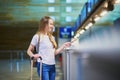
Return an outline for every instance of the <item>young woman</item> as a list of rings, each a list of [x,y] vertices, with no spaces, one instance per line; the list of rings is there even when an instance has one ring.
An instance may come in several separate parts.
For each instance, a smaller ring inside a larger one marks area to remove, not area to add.
[[[55,80],[55,73],[56,75],[55,68],[55,55],[59,54],[63,49],[70,46],[72,44],[69,42],[67,42],[62,45],[62,46],[57,49],[57,45],[54,38],[52,34],[52,31],[54,27],[54,21],[48,16],[43,16],[45,17],[41,18],[38,29],[37,33],[34,35],[28,48],[27,53],[30,57],[35,57],[33,58],[37,59],[37,60],[40,65],[39,61],[40,63],[39,57],[42,57],[42,80]],[[38,50],[36,51],[39,51],[38,54],[33,54],[34,47],[38,46],[39,45],[39,48],[37,48]],[[38,45],[38,43],[39,38],[40,36],[40,40]],[[38,69],[39,71],[39,66]],[[39,73],[38,74],[39,76]]]

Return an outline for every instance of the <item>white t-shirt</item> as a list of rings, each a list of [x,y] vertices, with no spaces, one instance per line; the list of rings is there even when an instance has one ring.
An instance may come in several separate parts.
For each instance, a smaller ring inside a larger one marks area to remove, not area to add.
[[[55,63],[55,52],[54,54],[55,50],[56,49],[54,49],[52,44],[51,41],[50,41],[48,36],[46,35],[42,36],[44,35],[40,35],[40,37],[39,48],[38,48],[39,50],[38,54],[42,57],[42,62],[49,65],[54,65]],[[31,44],[37,47],[38,47],[38,40],[38,36],[39,35],[35,34],[32,39],[31,42]],[[38,58],[38,63],[40,61]],[[38,51],[38,50],[37,49],[37,51]]]

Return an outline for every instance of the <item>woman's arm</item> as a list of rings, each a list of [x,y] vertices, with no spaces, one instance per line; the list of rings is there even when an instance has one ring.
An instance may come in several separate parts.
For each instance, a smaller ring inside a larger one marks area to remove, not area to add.
[[[63,49],[68,47],[71,46],[71,42],[67,42],[65,43],[61,46],[55,51],[55,55],[59,54]]]
[[[35,59],[39,58],[39,54],[33,54],[34,48],[35,46],[31,44],[30,44],[27,50],[27,54],[31,57],[34,57]]]

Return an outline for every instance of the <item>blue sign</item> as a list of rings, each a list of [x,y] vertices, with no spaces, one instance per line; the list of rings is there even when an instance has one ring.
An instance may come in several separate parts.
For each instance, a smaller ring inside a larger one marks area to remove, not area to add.
[[[71,27],[60,27],[59,30],[59,37],[62,38],[71,38]]]

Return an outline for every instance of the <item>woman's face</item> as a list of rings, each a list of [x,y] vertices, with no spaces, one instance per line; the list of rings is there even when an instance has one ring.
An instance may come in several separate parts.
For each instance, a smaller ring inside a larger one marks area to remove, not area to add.
[[[53,32],[54,27],[54,23],[52,19],[49,19],[48,25],[46,26],[45,31],[48,32]]]

